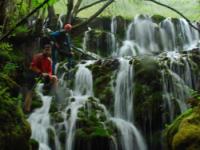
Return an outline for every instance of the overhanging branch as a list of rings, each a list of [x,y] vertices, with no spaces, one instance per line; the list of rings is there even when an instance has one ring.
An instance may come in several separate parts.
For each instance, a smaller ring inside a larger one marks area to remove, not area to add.
[[[96,1],[81,8],[77,11],[77,14],[85,9],[86,9],[100,3],[103,2],[108,1],[106,0],[98,0],[100,1]]]
[[[75,25],[73,29],[78,28],[81,26],[83,26],[87,24],[95,18],[105,10],[103,9],[106,9],[113,1],[114,3],[114,0],[110,0],[104,4],[96,13],[91,16],[85,21],[79,24]]]
[[[185,19],[191,27],[195,29],[199,32],[200,32],[200,29],[193,25],[189,19],[180,12],[177,10],[167,5],[154,0],[146,0],[144,1],[149,1],[159,5],[167,8],[175,12]]]

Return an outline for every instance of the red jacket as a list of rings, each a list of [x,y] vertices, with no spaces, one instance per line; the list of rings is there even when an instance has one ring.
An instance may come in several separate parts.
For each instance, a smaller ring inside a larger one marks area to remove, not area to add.
[[[45,55],[43,53],[39,53],[35,55],[34,56],[31,63],[31,68],[35,67],[38,68],[41,72],[39,73],[48,73],[51,78],[52,74],[52,61],[50,57],[43,56]]]

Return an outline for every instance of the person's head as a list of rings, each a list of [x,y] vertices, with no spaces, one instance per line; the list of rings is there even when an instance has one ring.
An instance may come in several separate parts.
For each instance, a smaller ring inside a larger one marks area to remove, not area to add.
[[[72,27],[72,25],[70,24],[65,24],[64,26],[64,30],[67,32],[71,31]]]
[[[51,44],[44,44],[43,49],[43,54],[48,57],[52,56],[51,55],[51,47],[52,49]]]

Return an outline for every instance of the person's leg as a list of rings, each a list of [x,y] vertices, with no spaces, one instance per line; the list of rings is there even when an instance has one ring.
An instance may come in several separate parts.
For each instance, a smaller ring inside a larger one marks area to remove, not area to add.
[[[32,95],[33,95],[31,90],[28,90],[26,93],[25,97],[25,101],[24,108],[25,112],[30,112],[31,108],[32,100]]]
[[[30,112],[31,110],[32,100],[33,92],[36,82],[35,78],[37,77],[37,74],[33,73],[35,72],[30,71],[28,73],[27,71],[26,77],[26,81],[27,87],[26,87],[27,89],[25,95],[24,110],[26,112]]]

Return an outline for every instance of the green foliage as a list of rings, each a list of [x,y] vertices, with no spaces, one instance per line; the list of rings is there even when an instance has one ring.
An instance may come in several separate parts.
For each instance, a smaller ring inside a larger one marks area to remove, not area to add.
[[[32,0],[32,6],[34,7],[36,7],[45,1],[43,0]],[[45,6],[52,5],[58,1],[59,0],[49,0],[48,5]]]
[[[12,51],[12,45],[8,43],[4,42],[2,43],[0,43],[0,51]]]
[[[14,72],[15,72],[18,67],[16,64],[12,63],[7,63],[3,68],[3,72],[8,75],[10,75]]]
[[[0,61],[1,63],[7,61],[12,61],[11,53],[12,53],[13,48],[11,44],[7,43],[0,43]]]
[[[191,93],[192,97],[196,98],[199,102],[200,100],[200,93],[197,91],[191,90]]]
[[[15,35],[17,33],[26,33],[30,31],[30,28],[29,30],[27,26],[20,26],[16,28],[14,34]]]

